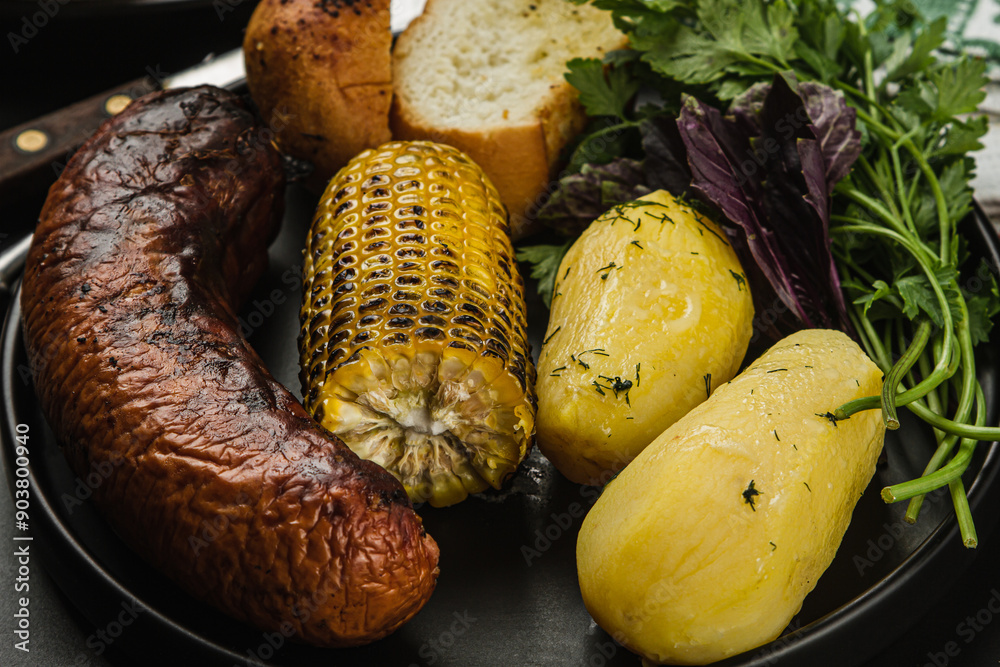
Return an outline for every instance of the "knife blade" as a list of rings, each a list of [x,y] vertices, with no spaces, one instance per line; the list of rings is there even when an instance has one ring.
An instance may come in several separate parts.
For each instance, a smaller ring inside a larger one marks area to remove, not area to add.
[[[10,247],[4,247],[0,243],[0,329],[1,331],[4,318],[2,314],[6,312],[13,292],[13,288],[23,267],[30,245],[32,237],[30,234],[16,240]]]
[[[0,211],[26,191],[38,191],[56,178],[77,148],[107,119],[124,109],[133,100],[156,90],[204,84],[212,84],[223,88],[236,89],[245,84],[246,77],[241,49],[234,49],[219,56],[210,55],[199,64],[173,75],[165,76],[149,67],[144,76],[54,112],[0,133]]]
[[[149,67],[144,76],[42,117],[0,132],[0,211],[24,193],[41,191],[57,177],[77,148],[107,119],[124,109],[132,100],[155,90],[209,84],[232,90],[245,86],[246,78],[242,50],[237,48],[217,56],[211,55],[195,66],[172,75],[165,75]],[[391,0],[391,31],[397,36],[423,10],[426,0]]]

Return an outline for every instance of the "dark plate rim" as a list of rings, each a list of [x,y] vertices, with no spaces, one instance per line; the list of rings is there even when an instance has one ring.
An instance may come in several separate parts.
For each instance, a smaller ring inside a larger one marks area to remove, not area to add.
[[[949,513],[909,555],[878,582],[837,609],[758,648],[714,664],[722,666],[760,667],[807,658],[814,666],[818,655],[837,659],[823,664],[844,665],[844,637],[866,624],[873,624],[878,636],[869,638],[867,651],[854,653],[854,664],[870,658],[904,632],[938,599],[972,561],[973,554],[962,547],[955,515]],[[163,637],[177,643],[174,650],[196,653],[213,663],[245,664],[247,657],[219,643],[216,639],[194,631],[178,620],[157,609],[155,603],[137,596],[96,560],[63,519],[29,463],[29,481],[32,491],[32,526],[40,526],[39,536],[46,542],[61,547],[58,561],[43,558],[43,565],[68,598],[92,622],[106,617],[88,605],[88,596],[102,592],[118,600],[138,600],[145,608],[144,620]],[[13,366],[23,339],[20,323],[20,285],[17,281],[0,336],[0,392],[3,404],[0,413],[0,435],[9,488],[13,489],[14,468],[12,440],[19,420],[14,385],[17,369]],[[967,492],[981,537],[993,532],[1000,512],[979,512],[1000,496],[1000,442],[982,443],[987,452]],[[987,242],[983,253],[995,271],[1000,265],[1000,237],[977,202],[971,217],[976,233]],[[896,605],[899,599],[909,597],[914,586],[922,586],[921,604],[909,604],[902,610]],[[889,631],[883,623],[887,613],[906,620]]]

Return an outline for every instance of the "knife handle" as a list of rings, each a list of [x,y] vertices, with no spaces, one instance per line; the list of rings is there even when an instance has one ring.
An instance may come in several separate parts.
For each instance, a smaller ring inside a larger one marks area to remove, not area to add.
[[[121,111],[134,99],[160,88],[152,77],[143,77],[0,133],[0,211],[15,199],[27,193],[48,187],[61,172],[76,149],[97,130],[101,123]]]

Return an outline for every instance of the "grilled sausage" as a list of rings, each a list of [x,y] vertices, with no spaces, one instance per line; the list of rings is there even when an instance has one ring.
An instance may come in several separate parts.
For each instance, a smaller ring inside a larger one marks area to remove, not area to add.
[[[238,331],[235,310],[266,265],[266,248],[276,231],[284,204],[280,157],[238,97],[212,87],[153,93],[110,120],[79,150],[49,192],[28,258],[22,292],[23,320],[28,354],[40,403],[74,470],[83,477],[97,466],[113,471],[92,496],[119,535],[139,554],[195,596],[265,630],[290,624],[298,640],[322,646],[345,646],[369,642],[390,633],[418,612],[433,590],[437,574],[438,546],[425,532],[401,485],[379,466],[359,459],[340,440],[318,427],[289,392],[275,381]]]

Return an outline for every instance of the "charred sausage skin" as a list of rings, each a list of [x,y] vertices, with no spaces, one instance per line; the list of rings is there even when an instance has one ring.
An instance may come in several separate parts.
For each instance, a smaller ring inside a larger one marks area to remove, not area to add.
[[[340,440],[317,427],[294,397],[273,378],[239,332],[235,311],[265,267],[268,244],[276,232],[283,209],[283,178],[279,156],[239,97],[214,87],[154,92],[111,119],[77,152],[48,194],[29,254],[22,289],[23,327],[39,402],[76,473],[84,477],[97,466],[114,471],[94,492],[94,501],[128,545],[193,595],[265,630],[290,624],[298,640],[322,646],[358,645],[388,635],[415,614],[431,595],[437,577],[438,547],[426,534],[401,485],[382,468],[356,457]]]

